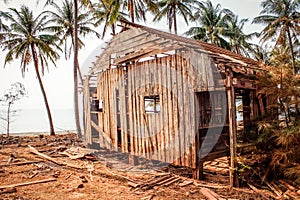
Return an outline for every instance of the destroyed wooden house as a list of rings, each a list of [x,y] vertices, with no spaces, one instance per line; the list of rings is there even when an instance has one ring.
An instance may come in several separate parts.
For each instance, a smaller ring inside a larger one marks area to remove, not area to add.
[[[99,56],[91,69],[90,75],[85,81],[84,91],[85,135],[86,142],[90,144],[98,142],[100,147],[112,148],[135,155],[194,169],[194,178],[200,178],[203,161],[215,159],[222,156],[230,156],[230,167],[234,170],[236,151],[236,99],[240,98],[243,102],[243,123],[246,128],[249,121],[261,114],[258,100],[256,96],[256,88],[254,83],[255,75],[259,69],[258,62],[207,43],[197,41],[136,24],[122,22],[122,31],[113,37]],[[230,177],[232,185],[234,180],[234,171],[231,170]]]

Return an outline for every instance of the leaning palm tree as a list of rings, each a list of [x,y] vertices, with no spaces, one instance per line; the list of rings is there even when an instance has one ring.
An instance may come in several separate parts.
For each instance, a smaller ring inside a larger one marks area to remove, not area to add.
[[[295,56],[295,44],[299,44],[300,19],[299,7],[300,9],[300,4],[299,0],[276,0],[278,1],[270,0],[264,0],[261,4],[262,8],[263,8],[258,17],[254,18],[253,23],[266,25],[265,26],[261,33],[261,38],[263,42],[275,39],[275,45],[281,45],[285,43],[289,45],[289,52],[291,56],[292,60],[292,67],[295,74],[299,71],[297,70]]]
[[[10,12],[1,12],[1,16],[2,16],[10,23],[9,30],[1,33],[4,37],[4,40],[1,41],[0,45],[4,51],[8,50],[5,59],[5,64],[12,61],[16,59],[20,59],[22,72],[24,74],[30,62],[33,61],[34,66],[35,70],[43,96],[48,115],[50,130],[50,135],[55,135],[55,133],[51,113],[46,94],[41,77],[41,72],[43,75],[44,68],[48,66],[48,59],[55,65],[55,60],[59,58],[59,56],[56,50],[60,48],[56,44],[57,38],[55,35],[51,35],[46,31],[49,24],[47,17],[44,12],[40,14],[36,17],[34,17],[32,11],[30,11],[28,7],[22,5],[20,11],[14,8],[10,8]]]
[[[194,18],[192,11],[195,6],[195,5],[199,3],[197,0],[162,0],[157,2],[157,5],[160,10],[158,11],[153,20],[154,21],[160,21],[164,16],[165,18],[166,15],[170,33],[171,31],[173,26],[175,34],[177,34],[177,14],[181,15],[184,19],[186,23],[187,25],[189,21],[189,20]]]
[[[220,4],[218,4],[214,7],[210,1],[206,1],[198,4],[199,6],[194,14],[195,20],[200,26],[191,27],[185,34],[195,39],[214,44],[226,49],[230,50],[231,48],[229,42],[225,38],[227,35],[229,26],[228,24],[233,16],[233,14],[230,10],[226,9],[222,9]]]

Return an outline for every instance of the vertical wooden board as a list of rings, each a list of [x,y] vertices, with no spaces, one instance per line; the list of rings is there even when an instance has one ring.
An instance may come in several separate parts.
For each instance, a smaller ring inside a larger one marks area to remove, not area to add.
[[[138,98],[139,100],[137,88],[138,87],[138,83],[137,76],[139,75],[138,72],[138,68],[140,67],[140,63],[138,63],[134,65],[133,74],[133,94],[134,102],[133,106],[134,120],[134,125],[135,131],[134,129],[135,145],[135,154],[138,155],[139,155],[140,147],[139,136],[140,130],[139,132],[138,119],[139,121],[138,114]]]
[[[207,63],[207,83],[209,88],[214,88],[214,71],[216,71],[216,66],[212,59],[208,56],[210,55],[205,54],[205,59]]]
[[[190,167],[192,168],[196,168],[196,155],[197,157],[196,146],[197,142],[196,140],[196,136],[198,132],[199,111],[199,108],[196,95],[195,96],[195,92],[193,95],[192,102],[191,102],[193,106],[192,107],[191,120],[193,124],[191,128],[193,132],[190,136],[190,151],[191,149],[190,156]]]
[[[119,117],[120,121],[117,120],[118,125],[117,127],[119,128],[118,132],[121,131],[121,140],[122,141],[118,141],[119,144],[121,142],[121,148],[122,152],[126,152],[125,149],[127,145],[126,146],[125,137],[126,131],[125,126],[126,122],[125,95],[125,89],[123,67],[119,67],[116,72],[118,76],[117,75],[117,80],[116,87],[118,88],[119,92],[118,98],[119,106]]]
[[[185,120],[184,127],[184,143],[183,141],[184,146],[181,148],[183,148],[182,155],[185,158],[183,159],[182,160],[182,165],[189,167],[188,153],[189,147],[189,142],[190,142],[189,138],[192,131],[191,127],[192,121],[190,120],[191,110],[191,103],[189,87],[190,84],[188,78],[188,71],[186,57],[184,52],[181,52],[181,62],[183,77],[183,89],[184,99],[183,97],[184,103],[184,116]]]
[[[176,164],[180,165],[184,165],[184,146],[185,136],[185,131],[186,115],[185,111],[186,107],[187,106],[185,100],[186,96],[185,98],[184,77],[184,71],[181,60],[181,55],[179,51],[176,55],[177,79],[177,93],[179,104],[179,114],[180,118],[179,125],[179,130],[178,134],[175,135],[176,147],[177,145],[178,152],[176,152],[176,156],[177,156],[179,162]]]
[[[122,93],[121,95],[122,99],[120,99],[122,102],[121,107],[122,113],[121,117],[122,127],[122,133],[121,131],[122,137],[122,142],[124,147],[124,151],[127,152],[128,152],[128,134],[127,119],[128,121],[127,114],[127,109],[128,107],[127,102],[127,98],[126,89],[127,85],[126,80],[127,82],[126,72],[124,69],[124,67],[122,67],[121,70],[121,75],[122,89]]]
[[[159,75],[160,93],[160,100],[161,106],[160,117],[159,122],[160,120],[160,131],[158,137],[158,141],[159,145],[158,146],[158,154],[159,158],[158,159],[162,161],[165,161],[165,136],[164,138],[165,132],[165,127],[164,129],[165,123],[166,109],[165,102],[165,96],[166,88],[164,84],[165,65],[166,63],[162,61],[166,58],[160,58],[159,60],[158,58]]]
[[[116,95],[116,90],[117,80],[118,74],[116,73],[117,69],[111,69],[110,72],[110,78],[111,76],[110,84],[110,88],[109,86],[110,92],[109,94],[110,98],[110,102],[111,106],[110,107],[111,111],[110,114],[111,134],[113,141],[113,146],[117,148],[118,146],[118,142],[117,119],[117,111],[116,106],[117,102]]]
[[[125,148],[125,152],[129,152],[129,132],[128,111],[128,70],[126,66],[126,70],[127,71],[123,70],[124,94],[124,109],[123,107],[124,113],[124,138]]]
[[[202,77],[199,78],[199,65],[196,53],[193,49],[189,49],[188,54],[189,52],[189,57],[188,55],[189,61],[189,74],[193,81],[192,80],[193,89],[195,90],[200,86],[200,82],[202,81],[198,80]]]
[[[237,178],[236,173],[233,169],[235,169],[236,165],[236,112],[235,99],[234,88],[232,80],[233,73],[231,69],[232,68],[227,68],[226,71],[226,76],[227,96],[228,100],[229,120],[229,126],[230,146],[230,186],[232,187],[236,186],[237,183],[236,178]]]
[[[154,155],[153,159],[158,160],[159,158],[158,154],[159,144],[158,138],[160,133],[161,125],[160,127],[160,123],[161,109],[160,112],[155,115],[155,126],[153,135],[154,145],[153,151]],[[160,85],[161,87],[160,80],[160,68],[158,65],[158,61],[157,63],[158,58],[156,58],[153,62],[153,63],[155,67],[155,71],[153,74],[153,82],[155,82],[155,93],[159,95],[159,98],[161,98],[160,95]],[[160,106],[161,104],[161,99],[160,101]]]
[[[188,143],[187,141],[188,147],[187,145],[188,151],[187,166],[192,167],[193,159],[193,144],[194,142],[197,129],[196,128],[196,121],[195,95],[191,81],[190,83],[190,79],[188,76],[188,80],[189,84],[188,87],[189,95],[190,113],[189,117],[190,125],[190,130],[188,136]],[[190,68],[190,64],[189,60],[186,60],[187,69],[189,70]]]
[[[141,72],[141,68],[143,64],[144,63],[139,63],[136,67],[136,73],[135,78],[136,86],[135,84],[136,106],[136,112],[137,122],[136,120],[137,130],[138,154],[139,155],[141,156],[143,152],[142,143],[143,143],[142,138],[142,130],[141,123],[140,106],[140,97],[139,92],[140,94],[141,75],[140,70]]]
[[[132,92],[132,70],[133,66],[128,64],[127,66],[126,64],[128,76],[127,75],[127,80],[128,94],[127,92],[128,98],[128,119],[127,119],[129,123],[129,128],[128,126],[129,131],[130,145],[129,151],[132,155],[134,151],[134,139],[133,135],[134,133],[133,116],[132,105],[133,107]]]
[[[143,122],[144,130],[145,136],[144,134],[145,142],[144,140],[145,145],[144,150],[146,154],[146,157],[149,158],[151,146],[151,140],[150,136],[152,131],[152,125],[151,121],[152,116],[147,115],[145,111],[144,112],[145,107],[145,103],[143,98],[142,100],[142,105],[141,112],[142,110]],[[144,81],[145,89],[143,92],[144,96],[146,94],[153,94],[151,90],[150,79],[150,71],[151,61],[147,61],[145,62],[144,75],[145,75],[144,79],[141,79]]]
[[[97,79],[98,83],[97,81],[97,96],[99,100],[100,100],[104,99],[102,97],[102,85],[103,79],[100,77],[103,77],[99,74],[98,73]],[[103,131],[103,112],[99,112],[98,115],[98,124],[100,128],[100,129],[103,133],[104,129]],[[103,137],[101,132],[98,132],[99,142],[99,143],[102,148],[103,144]]]
[[[174,96],[173,94],[172,87],[172,71],[174,63],[175,56],[173,55],[172,54],[170,62],[168,62],[167,68],[167,72],[166,77],[167,75],[167,84],[166,84],[168,88],[167,96],[168,106],[168,131],[166,134],[166,139],[167,139],[166,143],[168,147],[167,152],[167,158],[168,162],[172,163],[174,160],[173,151],[174,153],[174,144],[173,133],[174,135],[173,129],[174,125],[173,124],[173,116],[174,114],[173,109],[173,105],[172,100]]]
[[[91,122],[90,104],[90,96],[89,83],[89,79],[88,77],[85,81],[84,86],[85,93],[84,98],[84,102],[85,120],[85,130],[84,130],[86,142],[87,144],[91,144],[92,142]]]
[[[108,95],[107,87],[108,89],[107,76],[107,72],[102,72],[102,85],[103,103],[103,122],[104,134],[106,134],[109,138],[110,136],[108,120],[109,106],[108,99]],[[107,146],[106,141],[104,138],[103,143],[103,148],[106,148]]]
[[[169,103],[168,98],[169,94],[168,81],[168,69],[170,66],[169,59],[172,57],[170,56],[163,58],[163,62],[164,64],[162,76],[164,88],[163,101],[164,101],[163,105],[164,109],[164,119],[163,124],[164,128],[163,141],[164,157],[164,161],[166,162],[170,162],[169,157],[170,153],[169,148],[170,148],[169,137],[169,132],[170,134],[169,127]]]
[[[203,89],[206,90],[208,89],[207,81],[206,70],[206,63],[204,59],[205,59],[203,55],[203,53],[201,53],[197,52],[195,55],[194,59],[196,59],[198,64],[196,65],[199,67],[198,69],[199,75],[199,77],[201,80],[199,87]]]

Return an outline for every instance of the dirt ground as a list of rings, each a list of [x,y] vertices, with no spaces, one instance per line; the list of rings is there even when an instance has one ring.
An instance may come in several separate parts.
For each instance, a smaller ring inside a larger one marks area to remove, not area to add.
[[[144,200],[157,199],[208,199],[207,195],[202,195],[207,190],[211,191],[219,196],[219,199],[261,199],[261,196],[248,189],[242,189],[242,191],[230,190],[227,185],[217,184],[200,181],[196,181],[184,176],[177,175],[172,173],[152,170],[142,170],[134,170],[124,162],[122,170],[116,169],[111,163],[115,163],[110,155],[98,151],[90,154],[88,150],[82,155],[82,148],[80,148],[80,153],[75,156],[65,153],[69,148],[84,147],[81,141],[77,140],[75,134],[63,134],[55,136],[18,136],[10,137],[0,136],[0,199],[53,199],[57,200],[78,199],[107,199],[111,200],[116,199],[140,199]],[[28,146],[29,144],[39,152],[50,157],[50,159],[54,159],[56,163],[33,153]],[[164,183],[157,184],[159,179],[164,179]],[[37,181],[48,181],[48,182],[33,183]],[[130,180],[134,183],[130,185]],[[106,160],[102,159],[106,156]],[[25,183],[29,184],[21,186]]]

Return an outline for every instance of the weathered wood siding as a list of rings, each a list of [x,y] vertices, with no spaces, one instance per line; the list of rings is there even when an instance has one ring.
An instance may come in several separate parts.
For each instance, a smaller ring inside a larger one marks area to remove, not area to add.
[[[103,103],[103,111],[99,113],[99,128],[101,132],[99,135],[100,146],[110,148],[108,138],[110,138],[113,146],[118,147],[123,151],[153,159],[172,163],[183,166],[196,167],[196,149],[195,140],[199,130],[199,122],[201,113],[199,111],[199,103],[195,92],[210,91],[215,89],[215,74],[217,70],[208,55],[190,50],[177,50],[175,54],[142,62],[127,63],[117,68],[111,68],[98,74],[98,82],[97,93],[98,97]],[[160,112],[156,113],[145,113],[144,97],[158,95],[160,102]],[[223,99],[226,104],[226,99]]]

